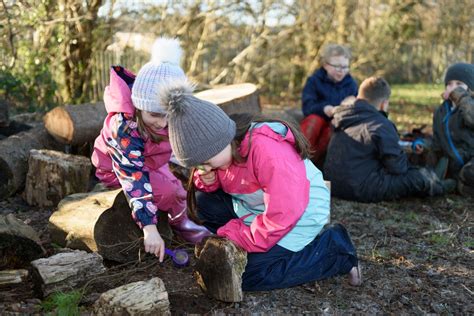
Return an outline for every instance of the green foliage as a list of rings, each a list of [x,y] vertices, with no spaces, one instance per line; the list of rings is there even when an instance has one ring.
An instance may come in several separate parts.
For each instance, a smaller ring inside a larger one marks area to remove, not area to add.
[[[429,239],[431,243],[432,243],[435,245],[440,247],[445,246],[449,244],[451,239],[446,235],[444,234],[432,234]]]
[[[57,292],[52,294],[42,303],[42,307],[43,311],[48,313],[51,312],[58,316],[75,316],[80,315],[79,304],[82,297],[82,293],[77,290],[65,293],[63,292]]]

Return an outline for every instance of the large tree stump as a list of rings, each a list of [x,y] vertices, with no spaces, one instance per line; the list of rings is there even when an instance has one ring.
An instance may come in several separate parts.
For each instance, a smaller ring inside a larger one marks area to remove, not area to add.
[[[92,166],[90,161],[87,157],[71,155],[56,151],[48,150],[34,150],[30,150],[29,168],[26,180],[25,190],[27,203],[31,205],[48,206],[54,206],[58,204],[61,199],[68,195],[76,193],[87,192],[88,190],[90,175]]]
[[[195,249],[195,254],[197,259],[195,275],[198,283],[201,287],[210,297],[227,302],[237,302],[242,301],[243,297],[242,286],[242,278],[247,262],[247,255],[245,251],[238,247],[228,239],[215,237],[211,237],[206,240],[205,245],[197,245]]]
[[[0,183],[0,200],[13,194],[18,190],[22,188],[25,182],[28,166],[28,162],[29,154],[31,149],[59,149],[61,146],[48,134],[43,125],[40,125],[30,130],[13,135],[0,141],[0,179],[3,179]]]
[[[58,208],[50,217],[48,227],[52,241],[68,248],[97,252],[107,259],[122,262],[128,262],[138,259],[139,250],[142,243],[141,238],[143,234],[132,218],[130,209],[122,189],[112,191],[83,193],[74,194],[65,198],[59,203]]]
[[[40,239],[36,231],[31,227],[15,217],[12,213],[5,216],[0,216],[0,269],[13,269],[25,267],[29,265],[30,261],[38,258],[44,254],[44,250],[40,244]]]
[[[140,281],[124,285],[106,292],[101,295],[94,305],[94,315],[170,315],[168,295],[163,282],[160,278],[155,277],[147,281]]]
[[[236,113],[248,113],[257,114],[261,112],[258,90],[254,84],[246,83],[241,84],[237,84],[219,87],[199,92],[195,94],[196,97],[213,103],[220,106],[228,115]]]
[[[45,126],[49,133],[58,141],[63,144],[80,145],[89,142],[93,142],[100,132],[107,114],[103,101],[93,104],[69,105],[57,107],[48,112],[44,117]]]
[[[33,274],[36,286],[44,297],[54,292],[65,291],[79,287],[83,285],[92,278],[105,272],[106,268],[104,267],[102,257],[96,253],[88,253],[84,251],[71,251],[57,254],[47,258],[43,258],[30,262],[34,269]]]

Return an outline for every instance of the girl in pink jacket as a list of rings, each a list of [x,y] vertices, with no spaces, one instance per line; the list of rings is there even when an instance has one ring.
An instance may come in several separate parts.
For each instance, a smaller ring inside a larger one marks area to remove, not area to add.
[[[243,277],[243,290],[266,290],[288,287],[341,274],[349,274],[349,284],[359,285],[361,280],[356,251],[345,228],[341,224],[329,225],[330,195],[320,172],[308,158],[307,144],[302,134],[283,121],[257,120],[246,114],[237,115],[231,119],[216,105],[192,96],[192,88],[185,82],[175,82],[161,89],[161,102],[168,109],[169,134],[171,146],[178,161],[186,167],[197,167],[193,172],[194,185],[200,192],[196,194],[196,215],[209,230],[234,242],[248,252],[248,261]],[[194,192],[188,191],[192,198]]]
[[[168,212],[169,222],[174,231],[186,240],[195,243],[210,234],[206,228],[196,224],[187,218],[186,193],[180,182],[170,171],[168,167],[171,151],[168,135],[167,121],[164,109],[160,104],[158,91],[161,85],[170,80],[186,79],[184,72],[179,66],[181,51],[178,40],[160,38],[154,43],[152,60],[143,66],[136,77],[129,71],[119,66],[112,66],[110,73],[110,85],[106,87],[104,97],[105,105],[108,113],[101,133],[95,141],[92,159],[99,180],[109,187],[122,187],[132,210],[132,217],[143,230],[145,251],[154,254],[163,262],[165,246],[156,226],[158,210]]]

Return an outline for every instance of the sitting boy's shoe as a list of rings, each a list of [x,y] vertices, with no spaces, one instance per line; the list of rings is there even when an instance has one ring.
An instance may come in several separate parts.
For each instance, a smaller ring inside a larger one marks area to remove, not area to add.
[[[444,179],[446,180],[441,180],[441,184],[443,188],[445,194],[455,192],[457,185],[457,181],[453,179]]]
[[[348,275],[348,281],[351,286],[360,286],[362,283],[362,276],[361,272],[360,263],[358,266],[354,266],[351,270]]]
[[[443,157],[441,158],[440,158],[434,169],[435,172],[439,179],[443,180],[446,176],[447,171],[449,162],[449,160],[447,157]]]

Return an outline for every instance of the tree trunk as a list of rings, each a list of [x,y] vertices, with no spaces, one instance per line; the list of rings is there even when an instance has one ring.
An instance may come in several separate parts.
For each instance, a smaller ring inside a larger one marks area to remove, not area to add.
[[[220,106],[227,114],[240,113],[248,112],[254,114],[260,113],[261,109],[257,87],[253,84],[247,83],[239,84],[219,87],[199,92],[195,94],[196,97],[213,103]]]
[[[48,226],[52,242],[70,248],[96,252],[100,254],[106,259],[122,262],[128,262],[138,259],[143,234],[132,218],[130,209],[122,189],[112,191],[83,193],[73,194],[63,199],[58,206],[58,210],[50,217]]]
[[[61,152],[48,150],[34,150],[30,150],[29,164],[29,168],[26,181],[25,190],[27,203],[31,205],[48,206],[56,206],[65,196],[76,193],[87,192],[88,190],[90,175],[92,166],[89,158],[66,154]]]
[[[30,130],[14,135],[0,141],[0,179],[2,179],[0,186],[0,200],[13,194],[24,186],[25,181],[28,168],[28,163],[29,153],[31,149],[59,149],[60,145],[49,135],[42,124]]]
[[[140,281],[124,285],[108,291],[101,295],[94,305],[94,314],[99,316],[104,315],[170,315],[168,295],[163,282],[160,278],[155,277],[147,281]]]
[[[215,237],[210,237],[203,246],[196,245],[195,252],[197,262],[195,267],[196,271],[195,273],[198,283],[201,287],[210,297],[227,302],[238,302],[243,300],[242,283],[242,275],[245,269],[247,262],[247,256],[246,252],[238,247],[228,239]]]
[[[60,253],[50,257],[36,260],[30,263],[34,267],[33,274],[36,286],[44,297],[54,292],[65,291],[79,287],[92,278],[103,273],[106,269],[103,264],[103,260],[101,256],[95,253],[88,253],[83,251],[68,252]]]
[[[100,132],[107,113],[103,102],[92,104],[70,105],[57,107],[48,112],[44,117],[45,126],[49,133],[58,141],[63,144],[80,145],[89,142],[93,142]]]
[[[38,235],[34,229],[17,218],[12,214],[9,214],[5,216],[0,216],[0,269],[12,269],[26,267],[30,262],[30,261],[38,258],[44,254],[44,250],[40,245],[40,240]]]

